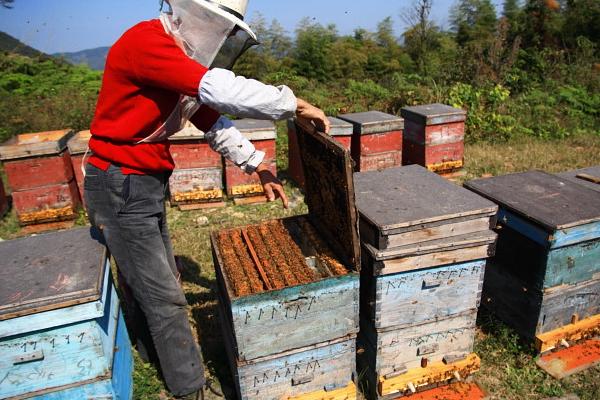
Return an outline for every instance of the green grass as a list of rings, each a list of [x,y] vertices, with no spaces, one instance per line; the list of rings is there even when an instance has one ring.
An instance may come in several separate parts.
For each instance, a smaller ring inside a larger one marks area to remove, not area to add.
[[[190,307],[190,316],[194,331],[201,343],[208,377],[230,397],[234,389],[222,341],[217,311],[215,276],[210,248],[210,231],[227,227],[249,224],[267,219],[283,217],[306,213],[307,209],[302,200],[302,193],[288,181],[285,187],[291,201],[290,210],[283,210],[279,202],[256,206],[230,206],[222,209],[181,212],[176,209],[168,209],[169,226],[176,254],[183,258],[186,268],[184,275],[184,288]],[[476,342],[476,350],[482,359],[482,369],[475,379],[488,393],[491,399],[539,399],[573,393],[583,400],[600,399],[600,366],[559,381],[551,378],[536,367],[534,353],[530,344],[523,343],[513,331],[485,312],[480,312]],[[496,175],[536,168],[553,172],[600,164],[600,137],[592,135],[571,137],[561,141],[552,142],[529,139],[507,144],[480,144],[468,145],[466,149],[467,168],[467,179],[489,174]],[[136,356],[134,376],[135,399],[169,399],[168,394],[156,369],[150,364],[145,364]],[[19,236],[20,230],[15,215],[13,210],[0,221],[0,239],[10,239]],[[278,156],[278,166],[284,171],[287,165],[286,158],[287,144],[280,133]],[[208,399],[218,398],[209,392]],[[85,222],[81,215],[79,223]],[[285,170],[281,176],[286,179]]]

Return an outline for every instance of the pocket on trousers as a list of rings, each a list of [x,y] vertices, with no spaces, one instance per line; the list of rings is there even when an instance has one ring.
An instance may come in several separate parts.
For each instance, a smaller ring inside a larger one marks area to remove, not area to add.
[[[103,172],[96,167],[90,164],[87,164],[85,169],[84,188],[85,191],[100,191],[104,189],[103,184],[101,173]]]

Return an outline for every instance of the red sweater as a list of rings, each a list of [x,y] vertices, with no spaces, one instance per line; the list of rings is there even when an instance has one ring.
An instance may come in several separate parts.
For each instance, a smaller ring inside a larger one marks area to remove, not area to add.
[[[88,143],[93,154],[88,162],[105,171],[111,163],[122,167],[123,174],[142,174],[169,171],[175,167],[169,151],[169,142],[134,144],[152,133],[165,122],[178,102],[180,94],[197,97],[199,84],[207,69],[187,56],[164,30],[160,20],[150,20],[138,24],[125,33],[113,46],[109,52],[95,114],[91,127],[92,137]],[[205,131],[210,129],[218,119],[219,114],[210,108],[203,106],[191,119],[195,126]]]

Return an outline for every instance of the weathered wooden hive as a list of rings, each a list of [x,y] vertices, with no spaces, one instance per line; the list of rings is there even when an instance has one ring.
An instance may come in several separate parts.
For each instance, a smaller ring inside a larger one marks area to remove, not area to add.
[[[401,113],[405,120],[405,127],[403,147],[403,165],[417,164],[425,167],[432,171],[445,175],[454,175],[460,171],[464,164],[464,142],[466,111],[442,104],[430,104],[421,106],[407,107],[402,109]]]
[[[81,200],[84,200],[84,177],[82,167],[85,168],[84,162],[84,158],[88,149],[88,144],[91,137],[91,133],[88,129],[84,131],[81,131],[76,134],[69,140],[67,145],[70,155],[72,165]]]
[[[217,232],[212,235],[213,254],[219,287],[220,304],[222,309],[224,334],[240,399],[279,399],[313,393],[324,391],[323,397],[336,395],[337,391],[356,393],[351,383],[355,370],[355,340],[359,327],[359,273],[360,263],[357,214],[355,209],[351,159],[348,151],[328,136],[315,131],[312,126],[297,128],[306,179],[306,202],[311,212],[307,215]]]
[[[304,187],[304,175],[296,131],[294,119],[288,119],[288,175],[297,183],[299,187]],[[332,137],[345,148],[349,150],[351,149],[353,130],[353,125],[340,119],[333,117],[328,117],[330,124],[330,130],[329,135]]]
[[[192,123],[188,123],[184,129],[170,137],[170,152],[175,163],[175,168],[169,180],[170,203],[176,205],[183,210],[201,208],[220,207],[224,206],[223,164],[220,154],[212,150],[206,140],[203,132],[195,127]]]
[[[234,125],[247,139],[251,141],[257,150],[265,153],[265,157],[263,163],[269,167],[269,171],[275,176],[277,176],[276,156],[276,140],[277,134],[275,125],[272,121],[268,121],[251,119],[233,120]],[[244,204],[261,203],[266,201],[262,184],[257,174],[247,174],[228,160],[225,160],[225,184],[228,196],[234,199],[235,204]]]
[[[557,176],[538,171],[527,172],[467,182],[466,187],[500,204],[498,250],[494,265],[489,268],[484,287],[483,303],[524,336],[535,340],[538,350],[542,352],[554,348],[563,340],[578,339],[600,331],[600,226],[600,193],[585,186]],[[590,325],[590,318],[597,322]],[[586,326],[585,333],[581,326]]]
[[[379,398],[404,394],[438,383],[468,375],[478,369],[479,359],[473,352],[476,317],[480,299],[487,258],[493,255],[496,236],[490,229],[495,226],[497,207],[494,203],[451,183],[422,167],[413,165],[380,171],[355,174],[357,207],[360,215],[360,233],[363,245],[361,277],[361,323],[360,344],[366,349],[360,359],[360,371],[365,373],[373,396]]]
[[[340,115],[339,118],[353,124],[352,151],[352,156],[356,164],[355,171],[368,171],[379,170],[402,165],[402,156],[404,120],[400,117],[377,111],[371,111],[367,112]]]
[[[79,195],[69,154],[66,150],[67,142],[74,133],[70,130],[21,134],[14,137],[0,146],[0,159],[3,163],[7,175],[8,183],[12,193],[13,205],[17,213],[19,222],[22,226],[60,221],[71,220],[76,217],[79,204]]]
[[[0,271],[0,377],[0,398],[72,399],[87,398],[131,398],[133,362],[130,343],[121,313],[117,296],[110,274],[110,266],[105,247],[93,237],[95,233],[87,227],[73,230],[8,241],[0,243],[0,258],[4,264]]]

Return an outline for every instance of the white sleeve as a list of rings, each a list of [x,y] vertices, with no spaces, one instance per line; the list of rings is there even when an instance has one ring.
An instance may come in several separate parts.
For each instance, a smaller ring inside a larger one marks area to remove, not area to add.
[[[228,70],[216,68],[207,72],[201,80],[199,88],[199,98],[202,103],[223,114],[231,114],[241,118],[246,118],[279,120],[293,117],[297,107],[297,100],[291,89],[285,85],[277,87],[264,84],[258,81],[238,76]]]
[[[242,134],[227,117],[220,117],[210,130],[205,133],[205,138],[211,148],[219,153],[228,160],[232,162],[248,174],[253,173],[258,165],[262,162],[265,156],[264,152],[256,150],[253,144],[247,139]]]

